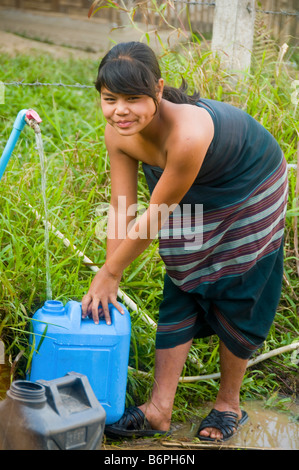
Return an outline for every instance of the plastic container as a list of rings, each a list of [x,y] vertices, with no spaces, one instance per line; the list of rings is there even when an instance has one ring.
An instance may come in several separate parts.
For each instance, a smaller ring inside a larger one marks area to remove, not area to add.
[[[105,411],[96,398],[86,376],[70,372],[67,376],[48,382],[34,382],[22,380],[13,382],[7,393],[7,397],[0,405],[0,450],[91,450],[100,449],[105,425]]]
[[[71,370],[87,376],[94,393],[106,412],[106,424],[111,424],[119,420],[124,413],[126,390],[131,328],[130,315],[123,305],[125,315],[121,314],[113,305],[109,305],[111,320],[111,326],[101,319],[97,326],[90,318],[81,319],[81,303],[74,301],[68,302],[64,307],[62,301],[45,301],[45,305],[33,315],[33,333],[30,337],[36,351],[33,355],[31,369],[27,377],[31,381],[35,382],[39,380],[52,380],[63,376]]]

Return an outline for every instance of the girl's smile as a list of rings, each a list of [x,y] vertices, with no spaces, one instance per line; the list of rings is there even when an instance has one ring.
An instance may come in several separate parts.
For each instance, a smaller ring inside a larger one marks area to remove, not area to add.
[[[124,129],[129,128],[133,123],[134,125],[134,121],[128,120],[120,120],[115,123],[119,128]]]

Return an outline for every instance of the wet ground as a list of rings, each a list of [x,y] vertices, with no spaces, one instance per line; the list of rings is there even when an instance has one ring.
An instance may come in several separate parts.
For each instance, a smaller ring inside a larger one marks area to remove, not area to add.
[[[197,417],[191,422],[173,424],[174,431],[171,437],[167,438],[144,438],[114,441],[104,437],[102,446],[102,450],[142,450],[151,451],[155,450],[166,451],[180,450],[225,449],[268,450],[299,450],[299,402],[290,404],[287,411],[280,411],[275,408],[265,408],[263,401],[249,401],[243,404],[243,408],[248,412],[249,419],[230,440],[224,443],[216,444],[204,443],[195,438],[200,421]],[[10,366],[0,364],[0,400],[5,399],[10,379],[9,374]],[[202,413],[204,417],[209,411],[212,405],[207,403],[203,408]]]
[[[113,443],[108,440],[103,442],[102,448],[108,450],[131,450],[135,449],[144,450],[173,450],[177,449],[194,450],[228,449],[265,450],[299,450],[299,403],[292,405],[288,412],[281,412],[275,409],[269,409],[264,407],[263,402],[259,401],[245,402],[244,407],[249,415],[249,421],[227,442],[218,444],[204,443],[195,438],[194,440],[200,421],[195,421],[191,424],[176,424],[177,429],[173,434],[171,438],[166,439],[162,438],[158,439],[139,439],[123,441],[118,443]],[[209,409],[207,406],[207,413]]]

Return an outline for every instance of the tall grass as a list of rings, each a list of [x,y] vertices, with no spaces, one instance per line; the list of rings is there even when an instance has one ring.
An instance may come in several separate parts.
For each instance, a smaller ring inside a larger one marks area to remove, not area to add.
[[[1,148],[5,146],[18,110],[32,107],[41,115],[43,122],[41,126],[47,163],[47,195],[50,222],[93,261],[100,266],[105,260],[105,238],[98,235],[102,217],[99,207],[110,200],[109,165],[104,144],[104,123],[96,90],[55,87],[40,87],[10,86],[6,88],[5,104],[0,107]],[[31,352],[28,343],[31,316],[46,298],[46,281],[43,225],[35,217],[28,204],[43,215],[40,166],[32,130],[26,127],[22,133],[6,171],[0,183],[0,281],[0,336],[5,343],[7,359],[12,363],[22,350],[22,356],[14,370],[15,376],[24,376]],[[236,81],[225,71],[204,42],[193,36],[189,42],[182,43],[176,50],[164,48],[160,58],[163,75],[170,84],[179,85],[182,77],[188,81],[191,90],[196,87],[204,97],[227,101],[244,109],[264,125],[277,139],[289,163],[297,162],[297,134],[295,109],[291,100],[292,82],[297,76],[282,63],[278,74],[276,68],[279,51],[269,61],[266,49],[249,74]],[[299,293],[294,236],[294,216],[298,215],[295,172],[289,174],[290,188],[285,247],[285,278],[282,296],[276,318],[262,352],[293,342],[299,337],[298,306]],[[48,55],[21,55],[14,57],[1,54],[1,81],[52,82],[93,84],[98,64],[91,60],[55,59]],[[158,254],[156,241],[124,273],[121,287],[152,319],[157,320],[158,307],[162,297],[164,266]],[[53,298],[62,300],[81,299],[88,289],[93,274],[75,253],[50,232],[50,257]],[[132,334],[127,399],[128,403],[141,403],[146,397],[153,379],[155,331],[143,322],[137,312],[132,312]],[[242,391],[242,398],[269,397],[274,391],[295,396],[295,358],[288,353],[264,364],[248,369]],[[195,383],[179,383],[173,414],[178,420],[190,409],[195,412],[201,402],[215,399],[219,381],[209,380]],[[218,341],[216,337],[195,341],[182,374],[188,375],[209,374],[219,371]],[[149,193],[141,170],[138,193],[141,204],[148,204]],[[136,369],[148,373],[146,377],[137,373]]]

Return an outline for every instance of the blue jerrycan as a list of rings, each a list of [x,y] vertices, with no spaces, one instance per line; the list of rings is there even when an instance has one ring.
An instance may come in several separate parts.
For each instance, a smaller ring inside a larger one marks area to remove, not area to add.
[[[124,312],[124,316],[110,303],[109,310],[112,325],[107,325],[104,319],[100,319],[99,324],[95,324],[93,320],[88,318],[81,319],[81,303],[76,301],[70,301],[64,306],[62,302],[54,300],[48,300],[32,317],[33,332],[30,336],[30,342],[34,348],[32,359],[31,368],[26,378],[33,382],[43,380],[47,381],[61,377],[72,371],[86,375],[96,397],[106,412],[106,424],[111,424],[119,420],[125,410],[125,404],[131,328],[130,316],[126,308],[122,305]]]
[[[13,381],[7,393],[7,398],[0,403],[0,450],[99,450],[101,446],[105,423],[105,411],[96,398],[86,376],[71,372],[64,377],[50,381],[33,382],[22,380]]]

